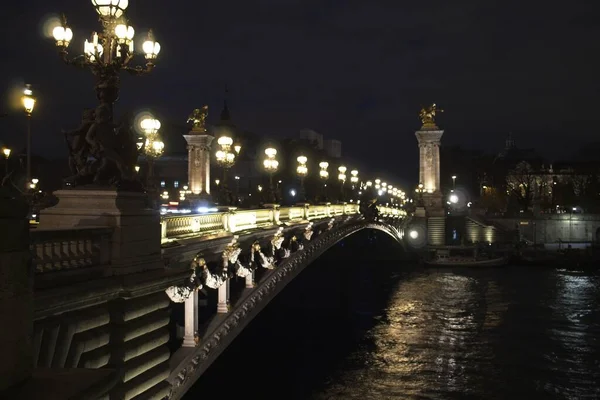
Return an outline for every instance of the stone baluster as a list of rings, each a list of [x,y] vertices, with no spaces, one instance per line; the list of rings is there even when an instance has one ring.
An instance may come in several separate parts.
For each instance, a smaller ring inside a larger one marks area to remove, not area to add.
[[[251,271],[245,278],[245,287],[248,288],[254,288],[254,271]]]
[[[189,297],[186,299],[185,304],[184,338],[182,346],[185,347],[196,347],[196,335],[198,331],[198,290],[193,290]]]
[[[229,280],[227,277],[226,280],[222,285],[218,287],[217,308],[217,313],[228,313],[229,297]],[[226,277],[228,273],[229,253],[226,248],[222,256],[223,269],[223,273]]]

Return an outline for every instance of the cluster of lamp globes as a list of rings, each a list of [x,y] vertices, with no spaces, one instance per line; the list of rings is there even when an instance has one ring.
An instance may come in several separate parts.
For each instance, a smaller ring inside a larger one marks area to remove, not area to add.
[[[217,143],[220,147],[215,154],[218,165],[219,164],[225,168],[230,168],[235,162],[236,156],[240,154],[241,149],[241,145],[237,144],[233,145],[234,142],[232,138],[228,136],[222,136],[217,139]]]
[[[133,55],[134,51],[133,39],[135,33],[133,27],[127,25],[124,17],[124,13],[128,6],[129,0],[92,0],[92,4],[95,8],[104,26],[104,32],[99,35],[93,31],[90,42],[86,39],[84,43],[84,54],[89,62],[97,62],[110,63],[116,59],[122,59]],[[68,27],[64,18],[62,24],[53,28],[52,34],[58,47],[65,52],[73,38],[73,31]],[[146,59],[150,65],[156,59],[161,48],[159,43],[155,40],[150,30],[146,39],[141,46]]]
[[[160,120],[152,117],[148,117],[143,119],[140,123],[140,127],[146,136],[137,142],[138,150],[144,147],[144,153],[151,158],[159,158],[163,153],[165,146],[158,133],[161,126]]]

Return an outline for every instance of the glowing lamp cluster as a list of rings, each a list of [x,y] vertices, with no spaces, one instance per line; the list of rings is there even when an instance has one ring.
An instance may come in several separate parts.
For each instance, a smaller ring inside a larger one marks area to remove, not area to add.
[[[150,71],[153,66],[153,62],[157,57],[161,48],[160,44],[156,41],[151,29],[142,45],[142,49],[147,62],[146,69],[139,67],[127,67],[134,54],[134,39],[135,31],[133,27],[123,23],[126,21],[125,12],[129,4],[129,0],[92,0],[92,4],[100,18],[104,29],[101,34],[93,32],[89,41],[85,39],[83,53],[85,57],[85,63],[79,57],[72,60],[66,60],[67,49],[73,38],[73,30],[67,25],[66,18],[63,17],[61,24],[53,28],[52,34],[63,58],[68,63],[80,66],[93,63],[103,64],[114,64],[115,70],[124,69],[137,74]]]
[[[351,176],[350,180],[353,185],[357,183],[358,183],[359,179],[358,174],[358,170],[352,170],[351,172]]]
[[[308,160],[306,156],[301,155],[297,157],[297,161],[299,165],[297,167],[297,174],[302,177],[306,176],[308,173],[308,169],[306,165],[306,164]]]
[[[339,174],[338,175],[338,180],[345,182],[346,180],[346,176],[345,171],[346,173],[347,169],[345,166],[339,166],[338,169]]]
[[[329,166],[329,163],[324,161],[319,163],[320,170],[319,173],[320,178],[324,179],[328,179],[329,175],[329,173],[327,170]]]
[[[165,145],[163,141],[159,138],[158,131],[161,126],[160,120],[153,118],[144,118],[140,123],[140,128],[144,131],[145,135],[144,150],[145,154],[151,158],[158,158],[163,154]]]
[[[275,158],[277,154],[277,150],[271,147],[270,147],[266,149],[265,150],[265,154],[267,157],[263,162],[264,167],[267,172],[271,173],[275,172],[278,168],[279,163]]]
[[[235,159],[236,155],[231,151],[231,147],[233,144],[233,139],[230,137],[225,135],[218,138],[217,142],[220,148],[216,153],[216,157],[218,164],[227,169],[231,167],[235,163]],[[236,153],[239,152],[237,148],[235,148]]]

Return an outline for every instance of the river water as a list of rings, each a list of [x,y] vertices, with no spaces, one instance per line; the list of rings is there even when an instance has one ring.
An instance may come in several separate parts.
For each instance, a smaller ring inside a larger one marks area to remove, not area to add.
[[[361,233],[344,241],[300,274],[240,335],[198,381],[185,398],[197,399],[215,396],[226,399],[242,396],[250,399],[600,399],[600,277],[597,273],[516,266],[479,269],[431,269],[404,259],[397,245],[381,234]]]

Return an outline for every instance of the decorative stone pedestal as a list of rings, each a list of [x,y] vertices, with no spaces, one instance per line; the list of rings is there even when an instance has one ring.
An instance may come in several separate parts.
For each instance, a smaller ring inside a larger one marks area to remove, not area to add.
[[[106,271],[106,275],[119,275],[162,268],[164,267],[161,261],[161,232],[159,211],[146,207],[146,194],[137,192],[120,192],[115,189],[105,188],[93,188],[76,190],[61,190],[54,193],[59,199],[58,205],[41,211],[39,229],[51,229],[91,227],[109,227],[114,229],[111,240],[111,269]]]
[[[188,184],[193,194],[197,196],[202,195],[204,200],[213,200],[210,196],[210,156],[211,144],[214,139],[212,135],[211,136],[202,125],[201,127],[195,127],[184,137],[188,144]]]
[[[440,158],[439,151],[440,141],[444,132],[432,121],[424,123],[420,130],[415,132],[418,141],[420,158],[419,183],[423,185],[424,192],[422,196],[423,202],[422,206],[417,208],[417,212],[415,216],[427,219],[428,245],[441,246],[445,245],[445,211],[440,184]]]

